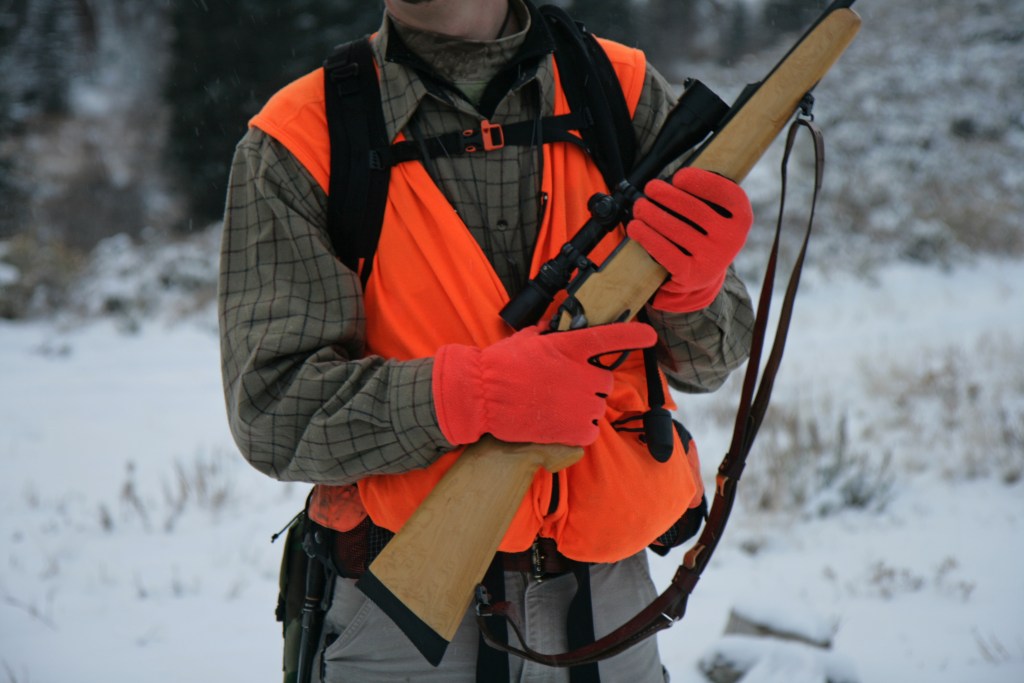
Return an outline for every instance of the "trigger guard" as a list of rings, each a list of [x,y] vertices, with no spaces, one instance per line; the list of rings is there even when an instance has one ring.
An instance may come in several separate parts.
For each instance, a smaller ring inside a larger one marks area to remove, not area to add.
[[[628,349],[620,351],[611,351],[598,356],[594,356],[588,359],[588,363],[604,370],[613,371],[619,368],[625,362],[632,350]],[[618,358],[610,364],[606,364],[602,362],[602,358],[616,353],[619,354]]]

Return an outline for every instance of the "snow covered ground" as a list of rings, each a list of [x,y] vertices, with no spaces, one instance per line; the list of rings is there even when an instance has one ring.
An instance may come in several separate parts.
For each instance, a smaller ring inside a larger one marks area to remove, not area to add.
[[[1021,683],[1024,671],[1024,262],[985,260],[951,271],[907,265],[888,266],[868,280],[814,270],[805,281],[776,397],[777,408],[753,453],[772,466],[751,464],[729,532],[691,600],[687,618],[659,637],[663,656],[676,683],[703,682],[696,663],[714,648],[761,660],[745,681],[823,682],[821,658],[737,638],[719,642],[730,608],[767,613],[779,624],[811,621],[834,631],[833,656],[864,683]],[[273,619],[280,546],[268,541],[302,504],[304,488],[264,479],[237,455],[225,426],[212,313],[175,323],[151,317],[132,332],[111,321],[0,323],[0,680],[22,683],[115,681],[276,680],[280,657],[280,629]],[[684,419],[701,440],[709,481],[727,440],[727,418],[738,382],[732,381],[718,396],[684,399]],[[665,587],[681,555],[677,549],[669,558],[651,558],[659,587]],[[788,485],[771,475],[787,467]]]
[[[674,683],[705,683],[697,664],[719,653],[753,666],[743,683],[821,683],[826,669],[841,681],[851,670],[862,683],[1022,683],[1024,678],[1024,267],[1021,250],[1024,51],[1021,47],[1022,0],[939,0],[928,5],[896,0],[858,5],[868,27],[816,92],[829,143],[829,171],[814,245],[774,403],[740,487],[740,500],[724,540],[689,604],[687,618],[658,637]],[[278,680],[280,629],[273,620],[280,546],[268,541],[302,504],[306,489],[269,480],[245,465],[226,430],[213,314],[199,305],[215,276],[215,233],[168,248],[111,238],[92,255],[92,271],[68,302],[90,322],[66,317],[0,324],[0,683],[125,681]],[[700,441],[708,484],[726,447],[739,376],[709,397],[680,397],[682,418]],[[721,634],[733,609],[832,636],[832,656]],[[722,94],[763,74],[763,55],[723,69],[705,65],[693,72]],[[761,164],[746,182],[761,221],[777,197],[775,162]],[[651,558],[658,585],[665,587],[681,557],[679,549],[667,558]],[[764,248],[759,232],[741,266],[752,273]],[[0,262],[0,287],[17,282],[17,268]],[[1017,254],[1013,261],[973,257],[967,251]],[[896,254],[933,265],[886,264]]]

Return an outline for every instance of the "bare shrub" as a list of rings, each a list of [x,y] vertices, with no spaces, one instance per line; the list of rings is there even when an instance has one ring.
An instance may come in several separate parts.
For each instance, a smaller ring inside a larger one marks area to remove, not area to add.
[[[884,559],[875,561],[866,567],[866,573],[859,581],[850,584],[850,589],[856,592],[888,600],[905,594],[925,592],[946,598],[968,602],[975,588],[975,583],[959,576],[960,565],[954,557],[948,555],[930,572],[896,565]]]
[[[877,452],[864,446],[864,441],[858,439],[855,446],[851,445],[847,415],[821,415],[786,405],[776,404],[766,416],[760,439],[752,454],[746,477],[744,494],[759,509],[767,511],[796,510],[820,516],[830,515],[847,508],[868,509],[882,509],[890,499],[894,484],[890,451]]]
[[[985,662],[994,665],[999,665],[1016,660],[1024,660],[1024,639],[1018,638],[1015,648],[1009,646],[997,635],[990,632],[983,634],[979,628],[973,628],[972,633],[980,653]]]
[[[883,561],[878,561],[871,566],[868,581],[870,589],[885,599],[890,599],[897,595],[921,591],[928,584],[925,577],[907,568],[891,566]]]
[[[92,252],[88,266],[68,306],[76,312],[87,317],[112,316],[137,327],[143,319],[159,315],[179,319],[206,310],[214,300],[217,283],[217,248],[220,233],[218,225],[198,233],[190,239],[165,239],[157,235],[141,240],[122,234],[102,240]]]
[[[223,453],[214,453],[210,455],[200,454],[189,462],[176,461],[174,467],[174,479],[169,482],[165,480],[163,484],[164,503],[166,507],[164,526],[165,531],[171,532],[189,506],[208,513],[216,515],[222,511],[233,495],[233,485],[224,467],[225,457]]]
[[[10,663],[4,658],[2,662],[7,679],[7,683],[30,683],[31,678],[27,671],[23,669],[25,672],[24,678],[19,678]]]
[[[19,319],[48,312],[65,305],[68,300],[71,286],[83,270],[87,259],[83,252],[56,241],[41,242],[31,235],[17,235],[0,245],[0,264],[6,264],[5,271],[11,274],[0,283],[0,319]]]
[[[121,488],[120,499],[123,509],[131,515],[137,516],[144,528],[148,530],[150,526],[149,514],[145,503],[139,494],[135,479],[135,464],[131,461],[126,462],[126,478]]]
[[[3,603],[10,607],[20,610],[27,614],[32,618],[52,630],[57,630],[57,626],[54,620],[53,615],[54,610],[53,605],[55,595],[55,591],[51,587],[46,596],[46,604],[42,607],[33,601],[26,601],[11,595],[5,591],[2,596]]]
[[[98,504],[98,524],[103,531],[113,532],[118,524],[139,524],[146,532],[153,531],[155,523],[166,533],[172,532],[184,517],[194,512],[214,516],[221,514],[234,500],[235,489],[229,464],[235,460],[225,452],[217,450],[210,452],[199,452],[190,460],[177,459],[173,464],[170,478],[164,477],[160,485],[161,495],[153,496],[142,490],[137,481],[135,462],[126,462],[125,479],[120,488],[117,506],[111,506],[102,502]],[[115,518],[111,508],[117,508],[121,513]]]
[[[927,466],[937,465],[948,478],[959,479],[997,478],[1008,485],[1014,485],[1024,477],[1024,350],[1017,341],[1004,338],[983,338],[974,349],[948,348],[922,351],[917,363],[864,368],[871,394],[882,397],[888,408],[880,412],[884,426],[907,450],[926,455]]]

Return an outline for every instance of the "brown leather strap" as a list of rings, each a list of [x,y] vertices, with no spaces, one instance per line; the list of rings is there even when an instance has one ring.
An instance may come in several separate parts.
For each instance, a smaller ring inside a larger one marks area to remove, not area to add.
[[[619,653],[683,618],[688,598],[708,563],[723,533],[735,499],[736,486],[757,433],[767,410],[776,375],[780,366],[799,282],[813,224],[815,209],[824,171],[824,143],[822,133],[808,114],[794,120],[789,129],[782,162],[782,195],[774,240],[769,257],[755,321],[751,350],[730,446],[719,467],[714,498],[708,519],[698,540],[684,555],[683,561],[667,589],[638,614],[613,632],[589,644],[563,653],[545,655],[526,646],[519,648],[495,640],[488,625],[489,618],[506,618],[521,643],[526,643],[514,605],[503,601],[492,604],[485,590],[478,590],[477,621],[485,641],[492,647],[548,666],[566,667],[603,660]],[[801,248],[790,275],[772,345],[759,379],[762,352],[766,336],[767,322],[778,259],[785,204],[788,160],[800,127],[810,131],[815,151],[815,182],[810,212]]]

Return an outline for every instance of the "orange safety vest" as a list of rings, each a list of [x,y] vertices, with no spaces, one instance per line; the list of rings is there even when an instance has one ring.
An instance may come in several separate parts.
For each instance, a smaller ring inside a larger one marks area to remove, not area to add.
[[[498,313],[510,299],[485,254],[446,198],[419,162],[407,162],[392,168],[382,229],[365,295],[367,353],[398,360],[431,357],[443,344],[458,343],[484,347],[512,333]],[[563,555],[585,562],[613,562],[637,553],[670,528],[688,508],[699,503],[703,491],[693,443],[686,456],[677,436],[674,456],[665,463],[656,462],[635,432],[616,431],[611,424],[624,416],[641,415],[648,407],[642,355],[636,352],[615,371],[615,382],[597,440],[578,463],[560,472],[557,508],[549,514],[554,477],[539,470],[498,550],[514,553],[528,549],[537,536],[553,538]],[[375,524],[397,532],[463,451],[462,447],[445,454],[428,467],[399,474],[370,476],[358,482],[358,498],[352,487],[316,486],[309,514],[318,522],[344,531],[356,525],[367,512]],[[595,163],[576,145],[550,142],[542,147],[544,158],[542,188],[549,198],[533,255],[531,276],[588,220],[587,200],[593,193],[608,189]],[[324,106],[322,68],[285,87],[249,122],[283,143],[327,192],[329,187],[329,142]],[[646,71],[643,53],[603,39],[632,115],[640,96]],[[596,246],[590,257],[600,263],[625,235],[621,226]],[[556,71],[555,116],[570,112]],[[562,297],[548,311],[552,314]]]

